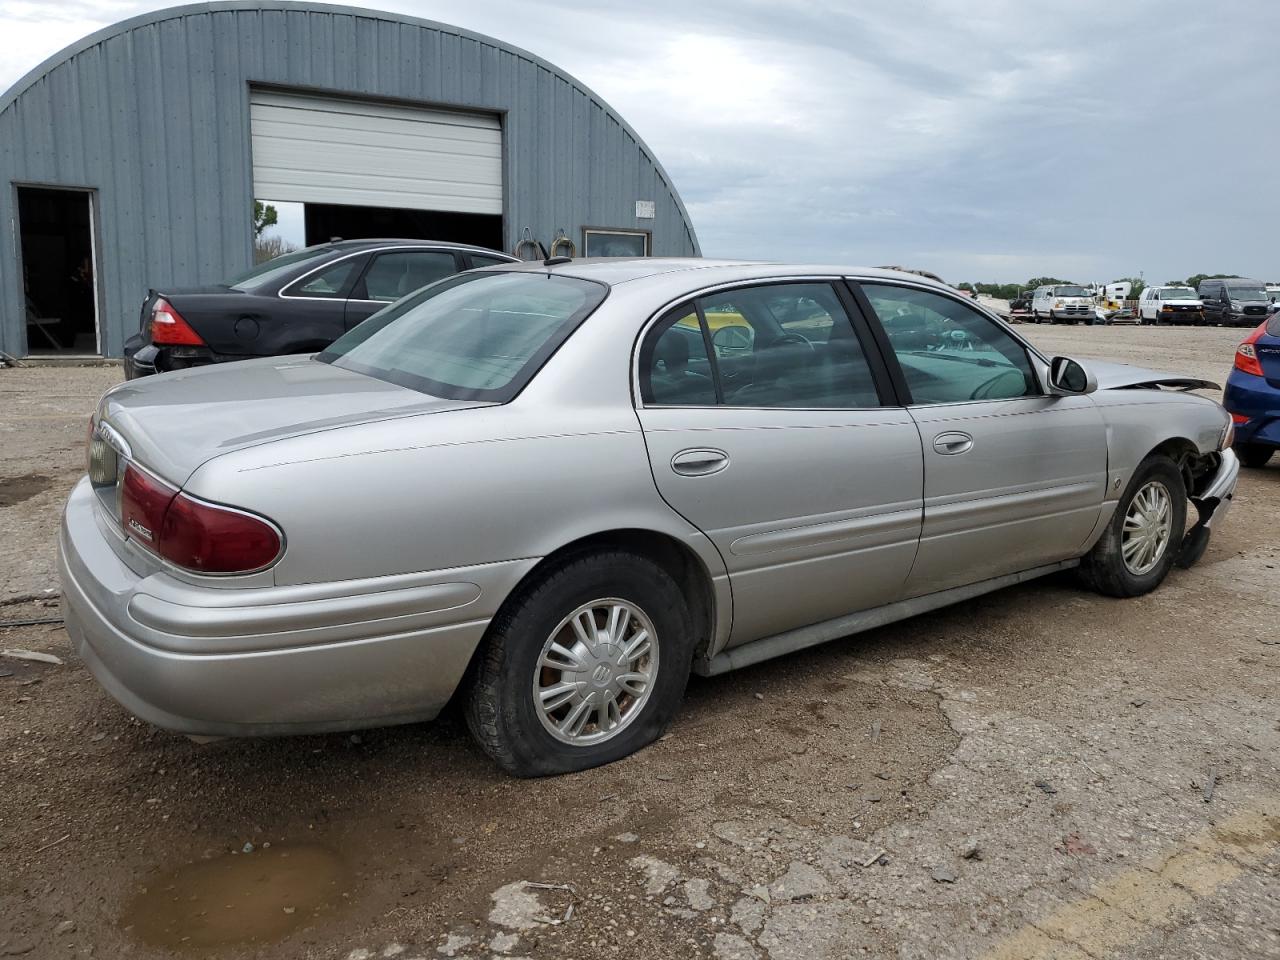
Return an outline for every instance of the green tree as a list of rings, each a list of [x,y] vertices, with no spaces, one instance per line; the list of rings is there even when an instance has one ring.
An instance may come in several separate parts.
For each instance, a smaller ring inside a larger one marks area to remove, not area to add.
[[[1186,281],[1186,285],[1196,289],[1202,280],[1208,279],[1233,278],[1240,277],[1236,274],[1227,274],[1223,273],[1213,274],[1200,273],[1188,277]]]
[[[275,207],[255,200],[253,204],[253,212],[254,234],[255,238],[260,237],[266,228],[278,224],[278,215]]]
[[[1074,282],[1056,278],[1048,277],[1040,277],[1027,280],[1026,289],[1033,289],[1040,286],[1049,285],[1070,285]]]

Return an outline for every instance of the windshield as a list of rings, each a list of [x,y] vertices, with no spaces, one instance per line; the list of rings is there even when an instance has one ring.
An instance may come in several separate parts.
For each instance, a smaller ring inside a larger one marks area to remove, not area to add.
[[[1230,299],[1244,301],[1265,301],[1270,299],[1270,295],[1259,285],[1250,284],[1248,285],[1228,285],[1226,289]]]
[[[275,280],[299,266],[313,261],[317,264],[335,253],[333,246],[325,245],[305,249],[277,257],[258,265],[234,278],[229,285],[235,289],[246,291],[260,286],[270,281]]]
[[[1059,297],[1085,297],[1090,295],[1088,291],[1082,286],[1067,285],[1054,287],[1051,295]]]
[[[443,280],[385,309],[342,336],[316,358],[323,362],[443,398],[505,402],[515,396],[566,338],[603,301],[608,288],[592,281],[541,273],[508,272],[457,276]]]
[[[1185,287],[1166,287],[1160,289],[1159,293],[1160,299],[1164,300],[1183,299],[1198,300],[1199,297],[1195,290]]]

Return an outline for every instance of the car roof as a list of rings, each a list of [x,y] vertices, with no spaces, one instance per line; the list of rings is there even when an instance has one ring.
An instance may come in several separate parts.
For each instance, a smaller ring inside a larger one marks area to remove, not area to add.
[[[331,248],[335,250],[347,251],[390,246],[408,246],[442,248],[507,257],[511,256],[499,250],[476,245],[446,241],[405,238],[360,238],[356,239],[331,241],[327,243],[315,244],[312,248]]]
[[[710,285],[719,282],[797,276],[851,276],[903,280],[956,293],[955,288],[917,273],[883,268],[831,264],[696,258],[684,258],[583,258],[547,264],[543,261],[526,261],[516,264],[493,266],[485,269],[504,271],[548,272],[601,282],[612,286],[628,282],[667,277],[673,274],[698,272],[698,282]]]

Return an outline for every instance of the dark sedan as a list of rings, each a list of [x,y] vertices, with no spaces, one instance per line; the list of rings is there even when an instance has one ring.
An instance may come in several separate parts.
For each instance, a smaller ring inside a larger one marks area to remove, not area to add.
[[[514,257],[482,247],[403,239],[337,241],[310,247],[265,262],[226,284],[204,287],[151,289],[142,306],[139,332],[124,344],[126,377],[131,378],[212,363],[320,351],[348,330],[388,304],[436,280],[473,268],[517,261]]]

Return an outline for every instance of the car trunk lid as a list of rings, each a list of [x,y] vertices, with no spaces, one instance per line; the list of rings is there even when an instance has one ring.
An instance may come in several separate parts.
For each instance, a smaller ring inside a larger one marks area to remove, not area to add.
[[[99,407],[98,418],[119,434],[136,462],[174,486],[181,487],[201,464],[222,454],[276,440],[374,421],[490,405],[486,402],[449,400],[431,396],[301,356],[264,358],[211,367],[200,367],[124,383],[106,394]]]

